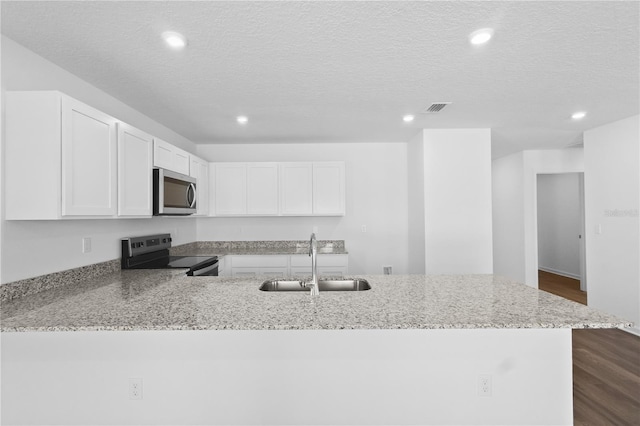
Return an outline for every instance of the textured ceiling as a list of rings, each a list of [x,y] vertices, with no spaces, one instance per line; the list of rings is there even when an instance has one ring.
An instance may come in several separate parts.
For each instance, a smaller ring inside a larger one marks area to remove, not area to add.
[[[582,131],[639,113],[640,88],[639,2],[577,1],[525,2],[185,2],[92,2],[1,2],[2,33],[195,142],[200,143],[247,142],[291,142],[406,141],[421,128],[460,127],[492,127],[494,158],[524,149],[555,148],[580,143]],[[159,34],[168,29],[182,32],[189,40],[188,48],[180,53],[165,48]],[[495,37],[488,45],[479,47],[468,44],[468,33],[483,27],[495,28]],[[421,114],[432,102],[454,102],[438,114]],[[575,123],[569,116],[578,109],[588,111],[587,119]],[[249,125],[239,126],[234,120],[239,113],[249,116]],[[403,123],[403,114],[418,114],[414,123]]]

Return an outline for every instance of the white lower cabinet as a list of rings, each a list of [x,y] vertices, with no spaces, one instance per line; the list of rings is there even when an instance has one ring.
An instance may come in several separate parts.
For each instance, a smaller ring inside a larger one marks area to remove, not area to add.
[[[319,276],[344,276],[348,274],[348,254],[319,254],[317,258],[317,271]],[[290,273],[292,276],[303,275],[311,275],[311,257],[307,255],[292,255],[290,258]]]
[[[282,278],[288,275],[289,256],[283,255],[271,255],[259,256],[255,255],[239,256],[228,256],[227,261],[230,266],[230,275],[236,277],[251,277],[261,275]]]
[[[276,278],[282,278],[300,276],[311,276],[311,257],[307,255],[230,255],[224,257],[224,273],[219,271],[219,275],[224,275],[236,277],[249,277],[264,276]],[[317,267],[319,276],[346,276],[348,273],[348,254],[319,254],[317,258],[318,263]]]

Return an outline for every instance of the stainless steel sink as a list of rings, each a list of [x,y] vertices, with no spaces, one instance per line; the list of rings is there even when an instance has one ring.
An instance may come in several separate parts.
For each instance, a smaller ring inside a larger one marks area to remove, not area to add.
[[[318,281],[319,291],[362,291],[371,289],[370,283],[363,279],[336,279],[326,280],[320,279]],[[277,291],[281,292],[296,291],[311,291],[308,287],[303,286],[304,281],[298,280],[267,280],[260,285],[259,290],[264,291]]]

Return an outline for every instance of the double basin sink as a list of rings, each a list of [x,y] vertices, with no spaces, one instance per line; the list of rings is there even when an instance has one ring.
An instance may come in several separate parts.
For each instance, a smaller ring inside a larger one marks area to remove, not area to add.
[[[320,292],[329,291],[362,291],[371,289],[370,283],[363,279],[320,279],[318,282],[318,288]],[[310,291],[310,288],[304,286],[304,281],[300,280],[282,280],[275,279],[265,281],[260,285],[259,290],[264,291],[287,292],[296,291],[300,292],[305,291]]]

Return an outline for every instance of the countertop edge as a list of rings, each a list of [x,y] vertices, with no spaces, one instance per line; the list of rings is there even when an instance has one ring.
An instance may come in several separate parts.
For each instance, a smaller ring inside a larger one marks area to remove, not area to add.
[[[0,329],[0,333],[43,332],[82,332],[111,331],[125,332],[130,331],[279,331],[304,331],[375,330],[406,330],[411,329],[416,330],[420,329],[427,330],[460,330],[483,329],[570,329],[574,330],[587,329],[621,329],[634,327],[631,322],[623,323],[597,323],[564,325],[532,323],[528,324],[421,324],[401,324],[385,326],[365,326],[353,325],[329,327],[305,326],[278,324],[259,327],[237,327],[232,325],[216,326],[189,326],[177,325],[155,326],[91,326],[69,327],[65,326],[57,327],[53,326],[41,327],[9,327]]]

